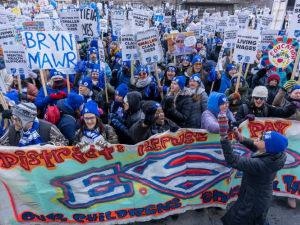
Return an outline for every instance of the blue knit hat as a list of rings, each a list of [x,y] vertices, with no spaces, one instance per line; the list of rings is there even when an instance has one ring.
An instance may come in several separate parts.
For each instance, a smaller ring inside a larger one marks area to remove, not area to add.
[[[92,48],[89,48],[87,53],[88,57],[91,53],[96,53],[97,55],[97,49],[95,47],[91,47]]]
[[[189,56],[184,56],[181,60],[181,64],[183,60],[188,60],[190,63],[191,61]]]
[[[116,57],[122,58],[122,52],[118,52],[116,55]]]
[[[74,93],[70,93],[67,98],[66,100],[65,98],[64,104],[67,108],[72,109],[74,110],[79,108],[84,102],[84,100],[82,96],[78,94]]]
[[[8,101],[9,106],[14,106],[14,105],[18,104],[18,100],[19,96],[18,94],[15,90],[11,90],[11,91],[4,95],[4,98],[7,103]]]
[[[170,66],[165,70],[167,71],[171,70],[175,72],[176,74],[176,68],[172,66]]]
[[[231,79],[231,83],[233,87],[235,82],[236,83],[238,79],[238,77],[233,77],[235,78]],[[245,79],[241,76],[240,78],[240,82],[244,83],[243,84],[244,87],[245,83]]]
[[[98,40],[95,39],[91,41],[90,44],[91,49],[93,47],[97,49],[98,49]]]
[[[98,112],[98,107],[96,102],[92,100],[91,100],[87,102],[84,107],[82,111],[82,116],[86,113],[92,113],[98,116],[99,117],[100,117],[99,110]]]
[[[126,66],[130,68],[131,68],[131,62],[129,61],[122,61],[122,65]]]
[[[212,110],[218,113],[220,112],[219,106],[227,101],[228,101],[228,100],[225,94],[216,92],[212,92],[209,96],[207,106],[207,108]]]
[[[190,80],[194,80],[198,82],[200,86],[201,84],[200,74],[195,74],[191,76],[190,79]]]
[[[162,107],[160,103],[156,102],[152,105],[154,109],[159,108],[157,107]]]
[[[161,31],[165,33],[165,29],[163,28]]]
[[[20,74],[20,79],[24,80],[25,78],[25,74]],[[13,78],[14,77],[17,77],[17,73],[12,73]]]
[[[83,85],[91,90],[92,90],[93,84],[92,79],[89,77],[85,77],[81,79],[78,84],[81,85]]]
[[[205,65],[204,68],[204,70],[211,71],[212,69],[212,68],[216,67],[216,63],[212,60],[208,60]]]
[[[195,64],[193,63],[199,62],[203,64],[203,58],[202,60],[201,56],[198,55],[194,57],[192,63],[193,66]]]
[[[218,106],[219,106],[225,103],[226,102],[228,102],[228,100],[225,94],[222,94],[219,98],[218,102]]]
[[[290,91],[287,91],[288,94],[297,89],[300,89],[300,86],[298,84],[296,85],[292,88],[291,89]]]
[[[274,131],[267,131],[269,132],[265,132],[264,136],[265,142],[265,147],[267,152],[272,153],[279,153],[285,151],[285,150],[288,146],[288,140],[286,137],[279,133]]]
[[[219,42],[223,43],[223,39],[221,38],[220,38],[216,40],[216,44],[221,43]]]
[[[50,79],[55,78],[59,78],[63,79],[63,73],[59,71],[58,71],[55,69],[51,69],[50,72],[50,76],[49,77]]]
[[[92,72],[96,72],[100,73],[100,65],[99,64],[95,64],[92,69],[90,69],[91,74]]]
[[[141,65],[137,71],[137,75],[140,71],[143,71],[147,73],[148,76],[149,74],[148,67],[143,67]]]
[[[226,71],[228,72],[232,69],[237,69],[237,67],[233,64],[229,64],[227,67]]]
[[[172,81],[174,81],[180,86],[181,90],[183,90],[185,86],[186,78],[185,76],[177,76],[173,78]]]
[[[115,91],[115,94],[125,97],[128,93],[129,92],[128,88],[126,84],[122,83]]]

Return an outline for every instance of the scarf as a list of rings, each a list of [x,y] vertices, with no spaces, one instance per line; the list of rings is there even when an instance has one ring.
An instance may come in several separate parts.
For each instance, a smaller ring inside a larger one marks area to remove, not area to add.
[[[154,135],[158,133],[162,133],[166,131],[163,126],[164,124],[164,123],[161,125],[157,125],[159,124],[154,123],[150,128],[151,135]]]
[[[89,95],[83,95],[79,94],[82,96],[83,96],[84,102],[84,103],[88,103],[87,102],[92,100],[92,98],[93,92],[91,91]]]
[[[156,81],[155,83],[154,81],[150,83],[146,89],[145,94],[149,99],[151,92],[150,85],[153,84],[155,89],[154,96],[154,98],[157,98],[158,97],[157,86]]]
[[[195,47],[196,51],[197,49],[198,54],[199,52],[202,48],[203,47],[199,48]]]
[[[81,141],[83,141],[81,142],[85,141],[89,142],[92,146],[95,142],[100,141],[105,141],[103,136],[100,134],[99,133],[99,128],[95,129],[97,130],[92,130],[84,129],[84,133],[83,131],[84,136],[83,136]]]
[[[144,80],[141,80],[139,79],[136,84],[136,87],[139,88],[143,88],[150,84],[152,80],[149,76]]]
[[[56,81],[53,82],[53,84],[52,88],[56,90],[61,90],[65,88],[66,86],[66,85],[63,79],[62,80]]]
[[[39,122],[38,118],[35,118],[32,128],[30,130],[24,131],[23,132],[22,136],[19,142],[18,147],[22,147],[32,145],[41,144],[39,143],[44,143],[44,141],[40,135],[38,134],[37,130],[39,127]]]

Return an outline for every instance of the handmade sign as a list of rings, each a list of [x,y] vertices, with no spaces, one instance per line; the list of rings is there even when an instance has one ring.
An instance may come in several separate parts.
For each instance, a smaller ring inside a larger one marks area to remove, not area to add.
[[[195,37],[196,36],[190,36],[184,39],[184,45],[187,46],[194,46],[195,45],[197,41]]]
[[[81,20],[79,15],[78,12],[74,11],[69,12],[65,11],[62,11],[60,14],[60,18],[62,26],[66,32],[67,31],[68,31],[74,34],[76,42],[77,41],[81,41],[84,39],[83,36],[81,25]]]
[[[135,41],[134,38],[134,34],[139,31],[135,29],[129,29],[125,28],[127,29],[122,29],[121,33],[122,33],[121,37],[122,55],[122,59],[123,61],[134,60],[138,60],[137,46]]]
[[[243,173],[227,165],[223,155],[219,134],[211,134],[203,130],[196,130],[182,129],[175,133],[167,132],[153,136],[148,140],[139,143],[135,145],[108,145],[103,151],[96,151],[92,145],[88,153],[81,153],[77,147],[56,147],[52,145],[28,147],[0,147],[0,186],[1,196],[0,207],[6,211],[0,214],[0,220],[4,224],[46,224],[50,222],[60,225],[66,224],[71,225],[100,223],[105,225],[112,224],[125,224],[163,218],[169,215],[182,213],[189,209],[216,207],[226,208],[227,204],[237,199],[239,192]],[[262,132],[271,130],[279,132],[288,138],[289,144],[285,151],[287,158],[283,169],[277,172],[277,176],[273,182],[273,195],[300,199],[299,188],[300,153],[299,148],[300,122],[266,118],[259,118],[239,128],[243,136],[256,140]],[[234,153],[241,157],[251,157],[254,153],[241,144],[233,143]],[[233,134],[229,132],[229,139],[233,140]]]
[[[44,14],[41,14],[37,15],[34,19],[33,17],[33,21],[43,21],[44,23],[44,29],[47,31],[51,31],[52,29],[52,22],[48,15]]]
[[[222,32],[224,32],[225,28],[229,27],[228,26],[228,17],[222,17],[218,18],[218,20],[217,31]]]
[[[300,39],[300,0],[296,0],[294,6],[294,8],[292,18],[290,22],[289,21],[288,36],[290,38],[295,38]]]
[[[82,8],[84,9],[79,9],[78,13],[79,13],[81,29],[81,31],[83,35],[83,37],[99,37],[98,27],[97,16],[97,11],[93,9],[89,8]]]
[[[113,35],[118,36],[122,35],[121,34],[121,31],[124,27],[124,15],[113,15],[112,13],[111,17],[112,25],[112,29]]]
[[[21,32],[23,32],[23,26],[16,26],[15,25],[14,30],[15,37],[17,44],[21,45],[22,43],[22,37]]]
[[[0,13],[0,25],[5,24],[9,23],[8,22],[8,18],[7,20],[6,14],[2,15]]]
[[[108,23],[107,19],[99,19],[100,27],[100,32],[102,33],[106,33],[108,28]]]
[[[149,28],[149,21],[147,13],[145,10],[137,9],[133,9],[133,14],[132,12],[133,17],[132,28],[139,29],[140,29],[144,30]]]
[[[266,65],[271,65],[270,69],[275,72],[279,67],[279,72],[284,72],[286,68],[290,70],[294,68],[294,62],[296,58],[299,47],[299,43],[295,40],[291,38],[287,38],[279,37],[271,42],[265,50],[263,54],[263,61],[264,61]]]
[[[153,20],[155,22],[162,23],[164,20],[164,16],[161,14],[155,14]]]
[[[237,34],[237,39],[233,56],[233,61],[240,62],[249,63],[253,63],[256,58],[257,48],[258,43],[260,36],[260,31],[256,30],[244,29],[239,29],[238,33]]]
[[[149,29],[145,31],[141,31],[137,32],[134,36],[134,40],[137,46],[137,51],[140,63],[144,66],[155,63],[162,62],[164,61],[163,52],[159,37],[158,30],[155,28],[149,28]]]
[[[46,31],[42,32],[32,31],[27,31],[22,33],[22,36],[27,49],[27,54],[28,64],[31,69],[43,69],[66,68],[74,68],[77,62],[76,42],[75,41],[74,35],[68,32],[64,31],[56,32],[58,31]]]
[[[189,37],[191,37],[195,38],[193,32],[185,32],[181,33],[169,34],[167,36],[168,50],[170,51],[171,55],[175,55],[190,54],[192,53],[192,49],[196,46],[192,45],[186,45],[185,39]],[[189,43],[186,44],[190,44],[190,41]]]
[[[8,46],[4,45],[2,48],[3,49],[4,59],[5,64],[7,72],[13,74],[27,75],[29,73],[28,71],[28,67],[27,63],[26,54],[24,47],[21,45]]]
[[[242,12],[244,13],[238,13],[238,27],[241,29],[246,29],[248,28],[249,20],[249,13],[245,12],[247,13]]]
[[[234,27],[229,27],[225,28],[224,33],[224,40],[225,40],[227,44],[226,43],[226,48],[228,48],[235,47],[237,36],[237,32],[238,34],[239,28],[236,26],[232,26]]]
[[[98,42],[98,49],[100,60],[103,62],[105,62],[105,50],[103,46],[102,40],[99,39]]]
[[[9,25],[1,25],[0,30],[0,45],[13,45],[17,42],[15,42],[15,38],[13,28]]]
[[[13,13],[7,13],[6,15],[8,19],[8,22],[13,25],[15,23],[16,17],[17,15]]]
[[[278,34],[279,31],[277,30],[265,30],[263,31],[262,31],[261,35],[261,39],[260,44],[258,49],[262,50],[264,53],[264,51],[267,47],[273,40],[277,38]]]
[[[31,22],[23,22],[23,31],[45,31],[44,26],[44,22],[42,21],[33,21]]]

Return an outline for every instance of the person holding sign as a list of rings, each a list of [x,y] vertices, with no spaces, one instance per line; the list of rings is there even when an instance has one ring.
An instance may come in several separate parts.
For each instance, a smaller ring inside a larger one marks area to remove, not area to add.
[[[35,100],[35,104],[38,109],[45,109],[44,114],[46,112],[46,108],[49,103],[51,107],[52,106],[57,105],[57,101],[64,98],[67,98],[67,95],[68,91],[66,82],[64,80],[62,72],[57,71],[56,69],[52,69],[50,72],[50,81],[46,84],[46,88],[48,96],[45,95],[44,90],[43,88],[40,89]],[[70,91],[71,93],[75,93],[75,90],[71,88]]]
[[[13,78],[13,80],[12,84],[8,87],[8,91],[12,91],[11,90],[18,92],[19,96],[19,99],[28,101],[34,103],[34,102],[39,91],[36,86],[32,84],[25,80],[25,75],[20,75],[22,93],[19,92],[18,79],[16,74],[12,74]]]
[[[219,54],[221,50],[223,44],[223,40],[224,39],[220,38],[216,40],[216,45],[215,49],[211,50],[211,52],[210,52],[208,57],[207,58],[208,60],[212,60],[216,62],[216,63],[218,62]],[[225,48],[224,51],[222,58],[227,55]]]
[[[217,92],[224,93],[225,93],[225,92],[229,87],[230,89],[231,83],[231,79],[233,75],[237,73],[237,67],[233,64],[231,64],[227,66],[225,73],[222,73],[221,81],[221,85],[219,91]]]

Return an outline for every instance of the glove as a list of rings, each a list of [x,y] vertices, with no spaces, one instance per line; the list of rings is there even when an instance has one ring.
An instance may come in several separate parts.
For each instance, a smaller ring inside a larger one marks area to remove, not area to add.
[[[78,147],[81,151],[83,153],[87,153],[90,149],[90,144],[88,142],[84,141],[79,143],[75,146]]]
[[[160,116],[155,116],[156,111],[157,110],[152,107],[151,107],[147,109],[145,114],[145,118],[143,123],[148,126],[150,126],[155,123],[155,122],[159,117]]]
[[[175,127],[170,127],[170,132],[177,132],[179,128],[178,126],[173,126]]]
[[[294,104],[299,108],[300,108],[300,102],[295,101],[291,102]]]
[[[28,74],[29,77],[33,79],[36,79],[37,78],[37,74],[32,72]]]
[[[220,134],[222,140],[225,140],[227,136],[228,138],[227,132],[229,127],[228,123],[228,119],[225,113],[221,111],[218,115],[219,130],[219,134]]]
[[[96,151],[100,151],[104,150],[104,148],[110,143],[106,141],[96,141],[96,143],[94,145]]]
[[[27,94],[19,93],[18,92],[19,98],[19,99],[26,100],[27,100]]]
[[[165,99],[165,107],[167,108],[171,108],[173,106],[174,102],[174,97],[172,96],[166,96]]]
[[[62,98],[67,98],[67,94],[65,92],[61,91],[58,93],[64,97]]]
[[[122,118],[118,115],[114,113],[110,113],[109,115],[108,113],[108,117],[112,120],[112,119],[116,119],[120,121],[122,123],[126,120]]]
[[[239,132],[238,128],[236,127],[233,128],[234,137],[236,142],[239,143],[243,141],[243,137]]]
[[[268,66],[266,66],[258,71],[257,74],[259,77],[263,77],[267,72],[270,68],[269,64]]]
[[[130,90],[135,90],[136,88],[136,86],[132,84],[130,84],[129,89]]]
[[[298,106],[294,103],[293,102],[286,107],[286,108],[290,110],[294,110],[298,109]]]
[[[243,122],[248,119],[250,121],[254,121],[255,119],[255,115],[251,114],[246,115],[241,121],[242,122]]]
[[[157,86],[158,93],[163,92],[163,87],[161,86]]]
[[[49,95],[51,99],[57,99],[58,100],[63,99],[63,96],[58,93],[58,94],[53,93]]]
[[[113,125],[115,125],[113,126],[122,130],[127,128],[120,122],[120,121],[116,119],[113,119],[111,120]]]
[[[150,84],[149,87],[151,91],[151,92],[155,92],[155,85],[154,84]]]
[[[12,115],[12,110],[8,110],[10,109],[6,110],[3,110],[2,113],[2,118],[5,119],[11,119]]]
[[[296,84],[297,86],[297,82],[294,80],[290,80],[286,82],[283,87],[285,90],[289,90],[295,86]]]
[[[231,97],[229,98],[236,99],[240,99],[241,97],[239,93],[234,93],[230,95]]]
[[[113,69],[112,72],[112,78],[117,78],[118,70],[119,69]]]

